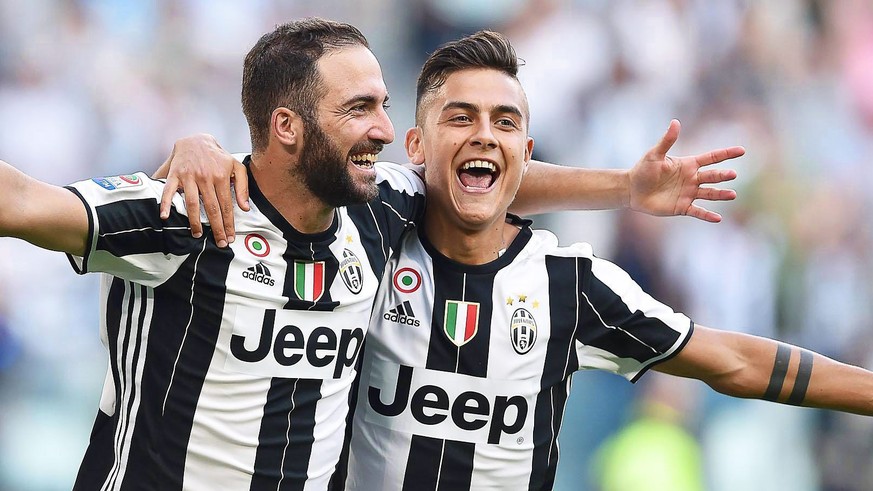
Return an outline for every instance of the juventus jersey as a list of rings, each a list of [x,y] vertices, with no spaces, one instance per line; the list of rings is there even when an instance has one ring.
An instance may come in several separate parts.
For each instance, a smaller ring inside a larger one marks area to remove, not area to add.
[[[158,214],[163,183],[139,174],[87,180],[68,187],[83,200],[89,215],[90,237],[85,257],[70,257],[77,272],[104,272],[100,334],[109,356],[109,368],[93,432],[74,488],[78,490],[325,490],[343,449],[350,393],[375,294],[385,266],[403,231],[421,216],[424,203],[422,182],[415,174],[394,164],[377,164],[379,196],[368,204],[338,209],[328,231],[307,235],[294,230],[262,195],[250,173],[251,212],[235,211],[236,241],[227,248],[218,249],[208,230],[198,239],[191,237],[182,197],[176,197],[170,219],[161,222]]]
[[[558,458],[557,438],[574,371],[600,368],[635,381],[651,366],[672,356],[685,344],[692,330],[692,321],[651,298],[618,266],[594,256],[588,244],[559,247],[553,233],[529,229],[530,222],[512,218],[522,229],[507,251],[494,262],[476,266],[461,265],[439,254],[420,233],[408,233],[397,256],[391,258],[377,296],[362,364],[360,388],[352,432],[347,489],[354,490],[543,490],[552,489]]]

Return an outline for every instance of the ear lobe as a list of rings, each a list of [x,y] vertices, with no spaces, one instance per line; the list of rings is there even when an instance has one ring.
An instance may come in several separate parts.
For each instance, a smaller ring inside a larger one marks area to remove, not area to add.
[[[532,137],[528,137],[525,148],[525,152],[524,161],[525,163],[523,172],[526,173],[531,159],[532,159],[532,153],[534,145],[534,140]]]
[[[303,132],[302,118],[296,112],[284,107],[280,107],[275,109],[271,115],[271,134],[282,144],[288,146],[300,145]]]
[[[425,158],[421,135],[421,127],[415,127],[409,129],[406,134],[405,142],[405,146],[410,163],[418,165],[425,163]]]

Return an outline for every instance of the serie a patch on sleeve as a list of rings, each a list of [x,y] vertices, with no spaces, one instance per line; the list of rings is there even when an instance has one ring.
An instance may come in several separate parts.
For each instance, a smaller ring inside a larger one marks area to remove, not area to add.
[[[115,190],[130,187],[134,187],[142,185],[143,181],[139,176],[130,174],[132,175],[124,175],[96,178],[92,178],[93,182],[107,190]]]

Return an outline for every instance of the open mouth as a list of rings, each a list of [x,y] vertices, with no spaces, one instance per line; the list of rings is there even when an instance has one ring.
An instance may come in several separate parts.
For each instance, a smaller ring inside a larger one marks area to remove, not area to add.
[[[486,190],[490,188],[496,180],[499,173],[496,165],[492,162],[480,160],[472,160],[462,164],[458,171],[458,176],[462,185],[469,190]]]
[[[355,166],[361,169],[367,170],[371,170],[374,166],[377,159],[378,154],[374,153],[363,153],[361,154],[352,155],[350,159]]]

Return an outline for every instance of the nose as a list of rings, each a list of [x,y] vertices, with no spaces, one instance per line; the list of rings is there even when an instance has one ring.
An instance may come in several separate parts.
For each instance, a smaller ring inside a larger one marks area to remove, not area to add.
[[[380,141],[386,144],[390,143],[394,140],[395,136],[393,124],[384,108],[380,108],[376,115],[376,119],[367,136],[372,140]]]
[[[497,148],[497,140],[495,137],[491,127],[490,121],[482,120],[476,126],[475,131],[470,140],[470,144],[473,146],[481,146],[489,149]]]

